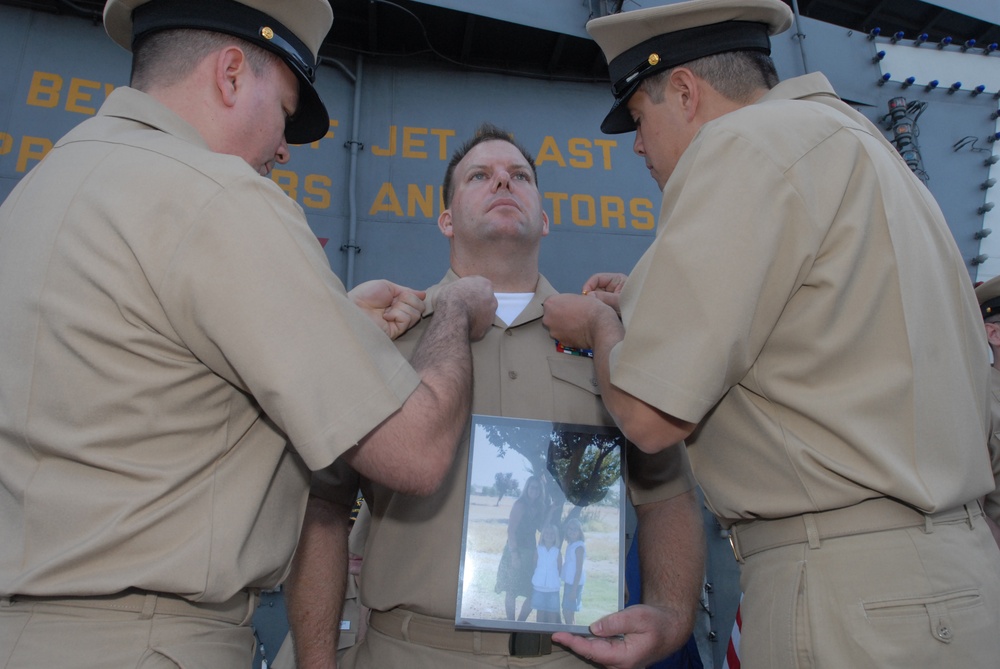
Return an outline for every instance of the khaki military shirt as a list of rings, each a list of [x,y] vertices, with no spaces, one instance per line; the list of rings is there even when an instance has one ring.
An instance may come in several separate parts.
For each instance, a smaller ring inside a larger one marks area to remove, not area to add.
[[[938,206],[876,127],[838,100],[823,75],[815,74],[781,83],[760,101],[703,125],[666,183],[656,240],[634,269],[621,298],[626,337],[612,352],[612,383],[669,414],[700,424],[688,441],[692,465],[712,509],[725,523],[756,517],[773,518],[842,507],[873,497],[889,496],[931,513],[978,498],[995,487],[985,448],[987,424],[987,350],[969,276]]]
[[[417,375],[367,316],[351,305],[297,204],[238,157],[212,153],[192,127],[148,95],[129,88],[115,90],[97,116],[74,128],[17,187],[0,210],[0,468],[0,595],[88,595],[114,593],[130,587],[175,593],[199,601],[224,601],[246,586],[274,588],[286,573],[297,539],[308,489],[308,468],[323,468],[399,407],[418,382]]]
[[[992,469],[995,479],[1000,483],[1000,370],[990,367],[990,394],[991,428],[988,443],[988,448],[992,464]],[[984,510],[994,521],[1000,523],[1000,488],[990,492],[985,499]]]
[[[379,611],[399,607],[449,620],[455,617],[469,447],[462,446],[439,491],[428,497],[407,496],[364,481],[361,485],[372,512],[372,522],[362,570],[361,587],[363,604]],[[533,298],[510,327],[497,317],[484,339],[472,345],[475,387],[472,407],[473,413],[594,425],[614,425],[600,398],[592,359],[559,353],[547,329],[542,326],[542,302],[556,291],[541,277]],[[630,448],[627,467],[629,498],[637,505],[668,499],[695,487],[683,448],[650,457]],[[350,505],[358,486],[356,475],[340,462],[316,476],[312,493]],[[421,324],[396,341],[399,348],[409,356],[433,312],[436,286],[428,290],[428,309]],[[441,285],[458,279],[449,271]]]

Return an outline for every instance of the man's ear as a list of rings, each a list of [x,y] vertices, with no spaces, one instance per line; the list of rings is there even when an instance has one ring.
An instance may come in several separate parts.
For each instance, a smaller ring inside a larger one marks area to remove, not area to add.
[[[695,118],[701,100],[699,80],[690,69],[683,67],[675,67],[668,78],[667,94],[671,94],[677,97],[686,120],[691,121]]]
[[[239,47],[232,45],[217,52],[215,73],[216,85],[219,89],[222,101],[226,106],[231,107],[235,105],[238,93],[243,85],[243,78],[248,70],[248,66],[245,54]]]
[[[549,232],[549,219],[545,211],[543,209],[542,214],[542,219],[543,225],[542,232],[542,236],[547,236]]]
[[[984,323],[987,336],[988,342],[992,347],[1000,347],[1000,323],[992,322]]]
[[[445,209],[440,213],[438,220],[438,226],[440,230],[445,237],[450,239],[453,237],[452,214],[450,209]]]

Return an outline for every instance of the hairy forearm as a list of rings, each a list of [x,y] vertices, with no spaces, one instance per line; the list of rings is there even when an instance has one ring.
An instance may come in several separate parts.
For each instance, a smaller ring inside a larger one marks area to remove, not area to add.
[[[306,511],[303,529],[285,588],[286,604],[296,657],[296,666],[300,669],[332,669],[335,665],[340,616],[345,594],[348,562],[347,539],[349,528],[349,509],[311,496]]]
[[[644,603],[669,609],[676,617],[685,637],[691,632],[704,576],[705,560],[705,542],[701,515],[694,491],[689,491],[670,499],[637,506],[639,551]]]
[[[387,487],[409,494],[420,495],[430,494],[438,487],[449,467],[468,419],[472,392],[472,362],[468,318],[460,311],[439,307],[412,355],[411,363],[421,377],[421,383],[399,410],[343,456],[357,472]]]

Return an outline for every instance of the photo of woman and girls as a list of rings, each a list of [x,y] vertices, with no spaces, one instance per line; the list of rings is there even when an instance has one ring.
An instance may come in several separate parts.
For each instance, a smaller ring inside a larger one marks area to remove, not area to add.
[[[481,448],[473,450],[473,458],[498,458],[493,464],[493,484],[470,482],[465,535],[463,578],[460,594],[458,624],[513,629],[564,629],[568,626],[584,626],[620,607],[622,583],[620,449],[616,437],[585,432],[546,433],[543,448],[513,427],[489,432],[493,439],[483,437]],[[504,435],[508,449],[496,449],[498,435]],[[518,474],[526,475],[521,485]],[[509,448],[512,440],[519,448]],[[530,456],[538,450],[539,459]]]
[[[516,599],[520,596],[525,597],[516,620],[526,622],[533,609],[537,613],[536,622],[574,624],[575,613],[581,609],[583,588],[586,578],[584,567],[586,556],[585,539],[582,524],[577,517],[567,519],[561,530],[548,516],[553,507],[544,503],[543,481],[538,477],[530,477],[525,485],[524,492],[513,505],[508,522],[508,539],[497,572],[496,593],[505,593],[505,609],[508,620],[515,620]],[[537,529],[541,531],[536,544],[535,537]],[[565,555],[562,550],[564,541],[566,545]],[[562,603],[560,607],[560,590],[562,590]]]

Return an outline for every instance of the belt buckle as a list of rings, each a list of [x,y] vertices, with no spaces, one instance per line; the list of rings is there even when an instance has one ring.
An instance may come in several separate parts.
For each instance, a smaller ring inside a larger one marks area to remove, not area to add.
[[[743,564],[744,560],[739,549],[739,544],[734,524],[734,526],[729,528],[728,534],[729,542],[735,558],[738,563]]]
[[[511,632],[509,639],[509,655],[512,657],[536,657],[552,653],[552,645],[551,636],[546,634],[519,632]]]

